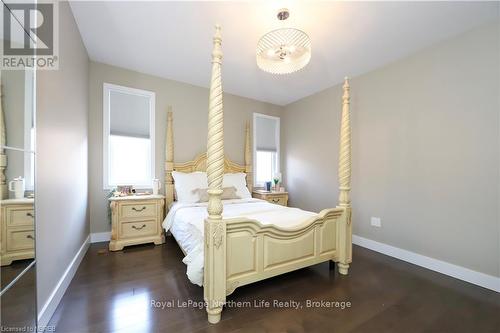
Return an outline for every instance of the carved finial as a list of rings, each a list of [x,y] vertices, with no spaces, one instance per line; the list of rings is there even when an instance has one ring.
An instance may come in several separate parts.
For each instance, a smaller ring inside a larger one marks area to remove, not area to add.
[[[215,26],[215,33],[213,39],[213,40],[212,63],[216,62],[218,63],[222,63],[222,56],[223,58],[222,48],[221,43],[222,45],[221,25],[217,24]]]
[[[215,38],[216,37],[220,39],[221,39],[221,29],[222,29],[220,24],[216,23],[214,26],[215,30],[216,30],[215,34]]]
[[[347,76],[344,78],[343,91],[343,97],[342,95],[343,104],[348,103],[349,103],[350,98],[349,94],[350,90],[349,78]]]

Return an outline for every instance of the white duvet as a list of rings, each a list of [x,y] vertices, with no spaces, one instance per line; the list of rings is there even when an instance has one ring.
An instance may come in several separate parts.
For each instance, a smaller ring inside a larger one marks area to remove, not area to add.
[[[172,206],[162,225],[167,232],[169,229],[177,241],[186,253],[186,257],[182,260],[187,266],[187,275],[190,281],[195,284],[201,286],[203,282],[203,260],[204,262],[203,244],[204,222],[208,215],[207,210],[207,203],[199,203],[189,204],[176,202]],[[246,217],[250,219],[254,219],[265,225],[272,224],[282,228],[293,228],[318,214],[306,211],[295,208],[291,208],[272,204],[262,200],[251,198],[249,199],[223,200],[224,207],[223,214],[224,218]]]

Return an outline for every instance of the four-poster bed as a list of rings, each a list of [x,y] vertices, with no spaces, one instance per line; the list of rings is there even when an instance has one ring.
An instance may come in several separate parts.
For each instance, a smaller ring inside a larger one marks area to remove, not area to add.
[[[222,58],[220,26],[216,26],[216,31],[213,39],[212,68],[209,103],[207,152],[190,161],[183,163],[174,163],[173,126],[172,113],[169,109],[167,120],[165,180],[167,211],[175,200],[173,171],[184,172],[206,171],[208,179],[208,217],[204,222],[202,244],[204,255],[203,284],[209,323],[216,323],[220,321],[222,309],[227,296],[238,287],[291,271],[326,261],[336,262],[340,274],[346,275],[351,261],[352,243],[351,209],[349,196],[351,171],[351,160],[349,106],[349,85],[346,77],[343,89],[339,161],[339,178],[340,188],[339,205],[335,208],[325,209],[300,223],[287,228],[279,225],[245,217],[223,218],[222,186],[224,173],[246,173],[247,184],[251,192],[252,180],[252,171],[249,123],[246,124],[245,139],[245,165],[239,165],[224,157],[222,84],[221,83],[221,68]],[[283,209],[294,210],[294,208],[279,207]]]

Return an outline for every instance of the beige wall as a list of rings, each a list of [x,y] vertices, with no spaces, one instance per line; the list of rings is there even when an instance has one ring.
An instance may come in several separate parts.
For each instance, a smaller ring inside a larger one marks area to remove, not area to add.
[[[67,2],[60,2],[59,12],[60,33],[59,37],[60,55],[60,68],[56,71],[37,71],[37,110],[36,207],[36,243],[38,310],[42,309],[77,252],[89,235],[88,204],[88,72],[89,60],[71,11]]]
[[[500,76],[499,27],[497,22],[462,35],[372,72],[352,79],[351,84],[352,97],[353,165],[352,188],[354,234],[499,277],[500,248],[499,243],[499,80]],[[282,135],[286,180],[292,205],[315,211],[336,205],[338,192],[337,169],[341,86],[336,86],[285,107],[282,118]],[[381,217],[382,229],[370,226],[370,216]]]
[[[168,104],[172,106],[174,117],[174,159],[178,162],[187,161],[206,150],[208,111],[208,89],[165,79],[128,70],[100,63],[90,62],[90,97],[89,148],[90,205],[91,233],[105,232],[110,230],[107,209],[107,191],[103,190],[102,132],[102,91],[104,82],[153,91],[156,95],[156,173],[156,177],[163,181],[164,175],[166,113]],[[276,116],[280,115],[282,108],[278,106],[232,95],[224,94],[225,124],[225,151],[228,158],[243,164],[244,156],[244,136],[245,120],[251,121],[253,112],[257,112]]]

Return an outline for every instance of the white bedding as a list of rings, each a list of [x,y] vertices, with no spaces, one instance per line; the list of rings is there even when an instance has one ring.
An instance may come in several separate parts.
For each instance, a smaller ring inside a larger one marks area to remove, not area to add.
[[[170,231],[176,239],[179,244],[186,253],[186,257],[182,260],[187,266],[187,275],[191,282],[201,286],[203,282],[203,263],[204,259],[203,246],[204,220],[208,217],[207,208],[207,203],[180,203],[176,202],[172,206],[162,225],[166,231]],[[293,228],[318,214],[301,210],[296,208],[292,208],[271,204],[266,201],[252,198],[248,199],[223,200],[224,207],[223,214],[224,218],[244,217],[257,220],[262,224],[272,224],[282,228]]]

